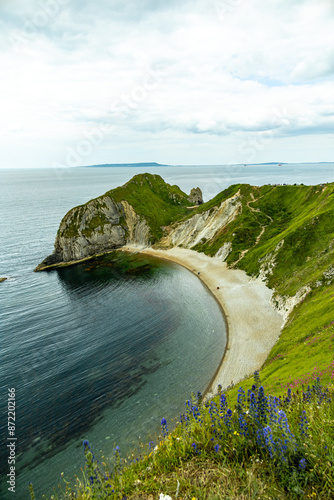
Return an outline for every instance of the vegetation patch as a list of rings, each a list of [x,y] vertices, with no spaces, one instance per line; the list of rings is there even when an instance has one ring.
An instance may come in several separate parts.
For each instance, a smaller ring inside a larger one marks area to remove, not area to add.
[[[123,457],[118,445],[114,449],[114,456],[109,460],[103,457],[99,461],[95,457],[88,441],[83,441],[83,452],[87,463],[81,479],[77,477],[75,487],[65,482],[62,493],[55,498],[76,498],[81,500],[111,498],[124,499],[156,499],[167,500],[171,498],[194,499],[273,499],[317,498],[331,499],[334,491],[334,454],[333,447],[334,431],[333,422],[334,416],[333,387],[324,388],[318,379],[312,385],[297,393],[289,388],[284,397],[267,395],[256,371],[252,387],[246,391],[240,386],[238,390],[237,400],[234,404],[221,390],[211,401],[204,401],[201,394],[193,395],[185,404],[185,413],[179,417],[173,432],[169,431],[167,421],[162,417],[160,434],[155,442],[143,443],[140,460],[133,456]],[[30,484],[31,498],[34,498],[33,488]]]
[[[130,204],[138,215],[147,221],[150,228],[151,238],[152,243],[158,241],[163,235],[163,227],[167,226],[189,214],[187,207],[191,206],[187,195],[177,186],[172,186],[166,183],[159,175],[145,174],[138,174],[126,184],[107,193],[116,203],[125,200]]]

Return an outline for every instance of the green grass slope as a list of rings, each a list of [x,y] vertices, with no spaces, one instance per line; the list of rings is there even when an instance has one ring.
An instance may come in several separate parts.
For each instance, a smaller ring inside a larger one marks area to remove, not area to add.
[[[186,194],[176,185],[171,186],[162,179],[162,177],[156,174],[138,174],[122,187],[119,187],[107,193],[116,203],[125,200],[134,208],[135,212],[146,220],[151,230],[152,244],[163,236],[163,228],[189,214],[187,207],[191,205]]]
[[[214,199],[200,207],[200,211],[205,211],[238,192],[243,206],[242,213],[211,240],[194,248],[199,251],[203,251],[212,257],[225,242],[232,242],[232,250],[226,262],[232,266],[238,261],[237,266],[251,275],[258,275],[262,264],[268,255],[274,255],[275,261],[272,274],[268,278],[268,286],[277,290],[280,294],[293,295],[303,286],[323,280],[324,273],[328,271],[334,261],[334,183],[323,186],[272,186],[252,187],[248,185],[235,185],[221,193]],[[280,243],[282,248],[275,250]]]

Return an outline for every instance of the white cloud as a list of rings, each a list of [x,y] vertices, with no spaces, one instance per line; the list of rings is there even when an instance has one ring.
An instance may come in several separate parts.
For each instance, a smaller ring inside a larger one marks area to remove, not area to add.
[[[151,145],[154,151],[162,150],[170,158],[158,160],[171,163],[194,162],[188,145],[196,143],[198,163],[207,163],[206,156],[214,163],[224,162],[236,154],[238,143],[253,140],[265,133],[271,134],[272,140],[261,152],[269,162],[275,150],[274,145],[288,137],[294,138],[296,145],[306,133],[313,137],[308,144],[317,144],[322,133],[327,137],[333,125],[334,95],[333,89],[334,11],[331,0],[273,0],[269,2],[237,0],[142,1],[100,1],[97,5],[87,1],[71,0],[46,0],[32,1],[15,0],[4,3],[0,32],[1,66],[5,77],[0,80],[1,109],[0,124],[0,144],[9,157],[14,143],[21,145],[23,162],[27,142],[33,147],[44,141],[48,144],[50,165],[54,160],[54,150],[60,150],[58,157],[65,156],[66,146],[75,147],[88,131],[103,128],[103,141],[80,163],[112,162],[117,154],[117,161],[144,154]],[[291,160],[298,161],[297,148],[289,146]],[[329,147],[325,153],[330,161],[332,151]],[[41,161],[45,167],[46,152]],[[182,140],[186,148],[181,154]],[[33,163],[39,163],[38,154]]]

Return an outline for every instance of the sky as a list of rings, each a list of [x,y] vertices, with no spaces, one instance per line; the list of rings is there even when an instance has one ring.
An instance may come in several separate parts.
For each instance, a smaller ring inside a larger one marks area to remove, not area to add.
[[[72,167],[82,165],[113,163],[155,162],[174,165],[334,161],[334,0],[96,0],[0,0],[0,168],[31,167]]]

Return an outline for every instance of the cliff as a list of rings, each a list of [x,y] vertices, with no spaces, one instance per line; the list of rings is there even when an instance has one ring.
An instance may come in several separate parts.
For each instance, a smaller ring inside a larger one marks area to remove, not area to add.
[[[169,186],[159,175],[145,174],[139,174],[123,186],[110,191],[101,196],[70,210],[61,221],[56,237],[54,251],[36,267],[35,272],[56,267],[85,259],[93,255],[104,253],[121,247],[126,244],[151,245],[161,238],[165,227],[189,213],[188,207],[192,204],[187,195],[176,186]]]

